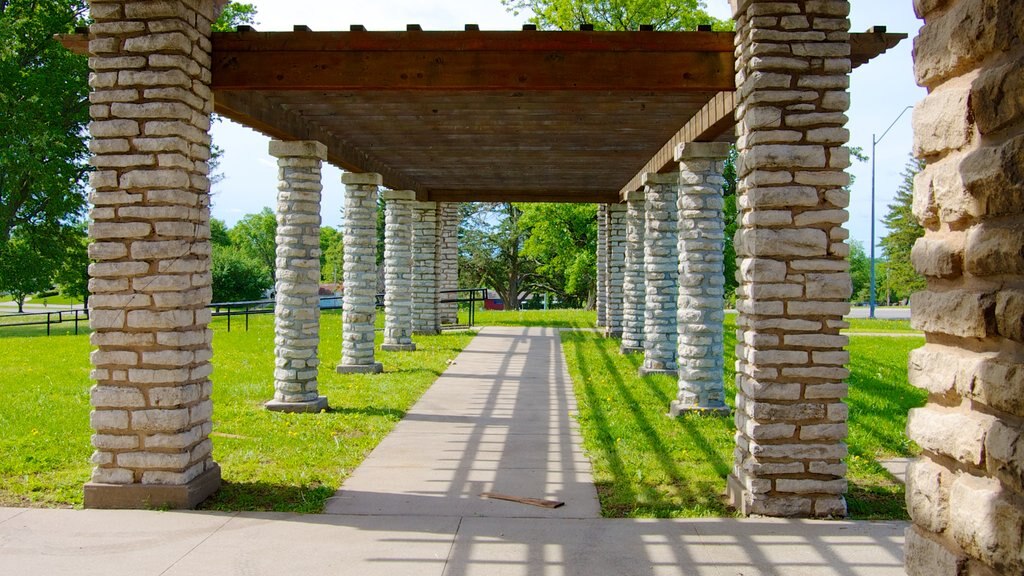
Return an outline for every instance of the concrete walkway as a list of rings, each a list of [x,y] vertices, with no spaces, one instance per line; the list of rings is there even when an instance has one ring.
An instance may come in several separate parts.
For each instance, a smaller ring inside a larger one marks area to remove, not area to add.
[[[768,519],[641,520],[599,518],[595,491],[571,414],[576,408],[556,331],[536,328],[486,328],[344,485],[322,515],[243,513],[0,509],[0,575],[55,576],[299,575],[476,576],[511,575],[878,576],[902,576],[903,523],[792,521]],[[479,498],[484,490],[566,502],[555,510]]]

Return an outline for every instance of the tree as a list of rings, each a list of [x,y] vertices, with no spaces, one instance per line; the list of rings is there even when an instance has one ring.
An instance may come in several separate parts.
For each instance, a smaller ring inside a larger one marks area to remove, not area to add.
[[[215,247],[226,247],[231,246],[232,242],[230,235],[229,229],[224,221],[216,218],[210,218],[211,237],[210,240],[212,245]]]
[[[343,257],[344,252],[343,245],[343,234],[331,226],[323,226],[320,233],[321,263],[321,280],[325,282],[338,283],[342,281],[344,264]]]
[[[40,245],[40,235],[22,233],[23,228],[18,228],[7,242],[0,263],[0,291],[10,294],[18,306],[18,313],[24,312],[24,304],[27,296],[46,290],[51,287],[55,266],[51,247]]]
[[[229,32],[233,31],[240,25],[251,25],[257,23],[255,19],[257,12],[256,8],[252,3],[229,2],[223,9],[217,20],[212,24],[211,28],[213,32]]]
[[[527,234],[519,222],[523,212],[513,203],[468,203],[461,205],[464,213],[459,233],[460,261],[460,282],[473,287],[484,286],[498,293],[508,310],[518,310],[522,298],[534,289],[531,280],[535,278],[536,262],[522,254]]]
[[[249,301],[262,299],[267,291],[273,286],[273,281],[261,263],[236,250],[229,247],[214,247],[213,251],[211,272],[212,278],[213,301],[217,303]]]
[[[89,241],[86,224],[82,222],[72,227],[65,228],[66,241],[60,243],[64,246],[64,252],[60,256],[55,272],[54,281],[59,287],[62,294],[72,298],[81,300],[86,308],[88,307],[89,290],[88,286],[89,278],[88,269],[90,261],[88,254],[88,247]]]
[[[926,284],[924,277],[917,273],[911,262],[910,253],[917,239],[924,235],[924,229],[918,222],[912,211],[914,177],[926,166],[923,161],[913,158],[907,162],[902,174],[902,181],[883,221],[889,231],[880,241],[885,257],[888,262],[888,287],[899,301],[909,297],[911,293],[925,288]]]
[[[88,150],[83,137],[89,118],[87,58],[73,54],[53,39],[53,34],[70,32],[82,21],[87,9],[86,0],[0,0],[0,140],[3,144],[3,152],[0,156],[0,257],[13,258],[14,254],[4,255],[4,248],[17,227],[25,234],[52,229],[79,219],[84,213]]]
[[[698,25],[711,24],[718,30],[732,30],[731,22],[716,19],[707,14],[704,0],[501,0],[506,9],[516,15],[525,10],[533,11],[530,21],[542,29],[576,30],[581,24],[593,24],[596,30],[635,30],[644,24],[653,24],[655,29],[668,31],[695,30]]]
[[[240,253],[261,265],[272,279],[276,279],[275,271],[276,265],[276,236],[277,224],[276,215],[268,206],[258,213],[245,215],[231,230],[229,234],[233,245]]]
[[[592,306],[596,291],[596,204],[568,204],[535,203],[516,205],[522,213],[520,224],[527,236],[523,245],[523,255],[537,261],[535,285],[542,290],[556,293],[564,303],[574,307]]]
[[[867,301],[869,297],[870,275],[870,260],[866,252],[862,243],[858,241],[851,241],[849,258],[850,268],[850,274],[852,285],[852,299],[856,302],[863,302]]]
[[[725,300],[729,306],[734,305],[736,288],[738,287],[738,281],[736,277],[736,253],[734,243],[734,238],[739,226],[739,213],[737,201],[737,179],[735,163],[738,157],[737,149],[733,145],[728,154],[723,171],[723,177],[725,181],[723,192],[723,213],[725,238],[723,244],[723,266],[725,282],[724,286]]]

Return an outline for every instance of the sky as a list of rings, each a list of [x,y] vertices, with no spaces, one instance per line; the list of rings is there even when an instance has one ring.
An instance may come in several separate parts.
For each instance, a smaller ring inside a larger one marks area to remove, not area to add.
[[[889,31],[910,34],[899,46],[854,71],[851,78],[850,145],[871,153],[873,135],[880,137],[895,119],[896,123],[876,147],[875,242],[885,234],[882,220],[898,186],[912,147],[911,110],[896,120],[907,106],[914,106],[926,93],[913,82],[912,41],[922,23],[914,15],[911,0],[852,0],[851,31],[860,33],[875,25],[887,26]],[[407,24],[418,23],[426,30],[461,30],[466,23],[479,24],[482,30],[519,30],[528,15],[511,15],[498,0],[250,0],[258,10],[256,29],[263,31],[291,30],[293,25],[304,24],[318,31],[347,30],[351,24],[362,24],[370,30],[404,30]],[[275,205],[277,178],[276,161],[268,153],[268,138],[224,118],[212,128],[214,142],[225,150],[220,168],[226,178],[213,188],[213,216],[232,225],[245,215]],[[849,170],[855,179],[852,189],[849,227],[852,239],[870,247],[871,199],[871,162],[857,163]],[[323,224],[340,228],[343,187],[338,169],[324,164]],[[718,18],[731,17],[728,0],[706,0],[708,11]]]

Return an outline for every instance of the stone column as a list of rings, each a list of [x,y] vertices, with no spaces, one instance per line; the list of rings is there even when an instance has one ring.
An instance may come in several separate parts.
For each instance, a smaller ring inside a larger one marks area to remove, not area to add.
[[[437,221],[438,211],[436,202],[416,202],[411,205],[413,210],[412,223],[413,262],[412,283],[413,305],[413,334],[435,335],[440,332],[438,309],[437,244],[438,246]]]
[[[606,285],[607,279],[607,204],[597,204],[597,244],[596,267],[596,293],[595,304],[597,316],[596,326],[601,327],[607,326],[607,314],[606,309],[607,289]]]
[[[847,117],[850,59],[848,1],[830,0],[802,3],[759,0],[732,0],[736,9],[738,158],[737,167],[741,228],[736,237],[740,285],[738,289],[736,448],[734,469],[728,484],[732,503],[745,514],[812,517],[845,516],[847,407],[842,400],[847,394],[848,337],[840,335],[851,294],[846,229],[849,177],[844,171],[849,165]]]
[[[622,334],[623,306],[623,288],[625,273],[626,230],[626,204],[608,204],[607,209],[607,247],[606,292],[606,322],[605,337],[621,338]]]
[[[319,283],[320,279],[321,165],[327,157],[327,147],[316,141],[270,141],[269,153],[278,158],[279,172],[276,249],[275,364],[275,398],[264,405],[268,410],[286,412],[320,412],[328,407],[327,398],[319,395],[317,381],[319,361],[318,355],[320,314]]]
[[[645,203],[644,266],[646,300],[644,328],[644,362],[639,371],[641,376],[649,374],[677,374],[676,356],[677,350],[678,246],[677,204],[679,181],[679,173],[650,173],[646,175]]]
[[[92,162],[90,227],[90,322],[93,329],[91,412],[94,451],[92,480],[84,486],[84,505],[89,508],[192,508],[212,494],[220,485],[220,469],[211,457],[211,332],[208,328],[211,298],[208,159],[210,115],[214,107],[210,90],[210,28],[214,13],[212,1],[167,0],[159,3],[91,1],[90,59]]]
[[[415,200],[415,191],[385,191],[382,195],[386,203],[385,246],[384,262],[385,286],[385,317],[384,340],[381,349],[387,351],[415,351],[416,347],[411,338],[413,325],[412,318],[413,295],[412,288],[412,204]]]
[[[439,291],[446,291],[459,289],[458,276],[459,271],[458,262],[458,230],[460,222],[459,204],[451,202],[438,203],[439,221],[438,271]],[[454,302],[439,303],[439,324],[458,324],[458,304]],[[440,295],[440,300],[449,300],[458,298],[458,293],[446,293]]]
[[[723,326],[724,318],[724,266],[723,257],[725,230],[723,212],[724,162],[730,147],[728,143],[686,143],[677,148],[675,158],[680,164],[680,181],[678,203],[678,278],[679,284],[678,309],[678,339],[679,393],[670,408],[670,415],[677,416],[682,412],[695,411],[727,414],[731,411],[725,403]]]
[[[911,353],[909,368],[910,383],[929,392],[927,406],[911,411],[906,432],[922,449],[922,456],[910,465],[907,475],[907,505],[913,524],[906,534],[906,572],[911,576],[1023,574],[1022,535],[1024,531],[1024,245],[1024,27],[1024,4],[1016,0],[954,0],[942,3],[918,2],[914,5],[925,22],[915,42],[916,81],[930,92],[914,111],[915,154],[929,164],[915,179],[914,213],[926,230],[910,256],[917,271],[928,277],[927,289],[912,296],[912,325],[926,333],[927,345]]]
[[[336,367],[339,374],[382,373],[382,365],[375,361],[374,350],[377,278],[376,269],[376,216],[378,187],[382,185],[381,175],[374,173],[356,173],[344,172],[341,179],[345,185],[344,244],[343,343],[341,363]]]
[[[623,287],[623,327],[622,344],[620,350],[623,354],[644,351],[645,282],[644,259],[645,200],[643,191],[634,191],[627,194],[625,272]]]

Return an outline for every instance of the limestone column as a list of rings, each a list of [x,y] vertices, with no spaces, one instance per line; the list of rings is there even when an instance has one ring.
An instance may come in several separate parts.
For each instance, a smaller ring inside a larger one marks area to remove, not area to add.
[[[94,386],[91,390],[94,466],[91,481],[84,486],[84,505],[89,508],[192,508],[208,497],[220,485],[220,469],[211,457],[211,332],[208,328],[211,297],[208,158],[210,117],[213,107],[210,84],[210,25],[215,16],[213,1],[167,0],[160,2],[91,2],[90,59],[92,161],[90,229],[90,316]]]
[[[679,180],[679,173],[646,174],[645,190],[644,274],[646,298],[644,328],[644,362],[639,371],[641,375],[654,374],[676,374],[677,322],[678,227],[677,220],[677,203]]]
[[[851,296],[846,229],[849,177],[844,171],[849,165],[847,117],[850,58],[848,0],[828,0],[802,3],[759,0],[734,0],[737,45],[738,197],[741,225],[735,241],[739,267],[736,424],[737,440],[734,469],[727,485],[733,504],[745,514],[812,517],[845,516],[847,410],[847,337],[840,334]]]
[[[414,202],[412,206],[412,232],[413,254],[412,289],[413,299],[413,334],[435,335],[440,332],[438,309],[439,296],[438,291],[437,262],[438,231],[437,222],[438,211],[436,202]]]
[[[327,398],[319,395],[317,378],[320,361],[318,356],[320,315],[319,284],[320,279],[321,167],[327,156],[327,147],[316,141],[270,141],[269,153],[278,158],[279,178],[277,205],[275,338],[275,398],[264,405],[268,410],[286,412],[320,412],[328,407]]]
[[[438,203],[439,220],[438,273],[439,290],[443,292],[457,290],[459,286],[458,281],[458,232],[460,221],[459,204],[452,202]],[[439,324],[458,324],[458,303],[454,302],[439,303]],[[440,300],[450,300],[458,298],[458,293],[448,292],[440,295]]]
[[[723,383],[724,371],[723,323],[724,319],[724,267],[723,256],[725,232],[723,212],[724,162],[730,147],[728,143],[687,143],[677,148],[675,157],[680,169],[678,208],[678,335],[679,391],[670,408],[670,415],[675,416],[688,411],[712,412],[728,414]]]
[[[606,286],[607,280],[607,204],[597,204],[597,244],[596,267],[596,293],[595,304],[597,316],[596,326],[601,327],[607,326],[607,315],[606,308],[607,290]]]
[[[909,368],[910,383],[929,392],[927,406],[911,411],[907,433],[923,450],[907,471],[907,507],[913,522],[905,537],[906,572],[911,576],[1024,574],[1021,543],[1024,532],[1024,113],[1024,4],[1016,0],[953,0],[945,3],[919,2],[914,5],[925,22],[915,42],[916,81],[930,93],[914,110],[914,153],[928,163],[915,182],[913,212],[927,231],[914,247],[911,258],[916,270],[927,277],[927,288],[911,297],[912,326],[926,333],[927,345],[911,353]]]
[[[620,350],[623,354],[644,351],[644,319],[645,301],[644,252],[645,200],[643,191],[634,191],[627,194],[626,229],[625,272],[623,287],[623,327],[622,344]]]
[[[415,191],[386,191],[381,194],[385,201],[385,252],[384,257],[385,291],[385,317],[384,340],[381,349],[387,351],[415,351],[417,346],[412,342],[412,307],[413,303],[412,280],[412,204],[415,200]]]
[[[607,208],[607,259],[606,282],[606,322],[605,337],[621,338],[622,334],[623,306],[623,288],[625,273],[626,230],[626,204],[609,204]]]
[[[344,245],[343,340],[342,357],[336,372],[343,374],[382,373],[382,365],[375,361],[374,350],[377,278],[376,269],[376,216],[378,187],[382,185],[381,175],[374,173],[358,173],[344,172],[341,180],[345,184]]]

